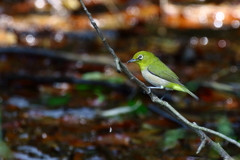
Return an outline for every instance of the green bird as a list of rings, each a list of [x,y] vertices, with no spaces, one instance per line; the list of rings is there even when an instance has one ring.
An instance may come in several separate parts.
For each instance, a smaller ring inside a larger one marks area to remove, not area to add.
[[[187,89],[184,85],[180,83],[178,76],[169,68],[157,57],[152,53],[151,52],[143,51],[139,51],[134,55],[132,59],[127,62],[127,63],[134,62],[138,64],[141,70],[141,72],[144,78],[150,83],[156,87],[148,87],[150,93],[150,89],[158,89],[173,90],[185,92],[189,94],[197,100],[199,99],[197,96]]]

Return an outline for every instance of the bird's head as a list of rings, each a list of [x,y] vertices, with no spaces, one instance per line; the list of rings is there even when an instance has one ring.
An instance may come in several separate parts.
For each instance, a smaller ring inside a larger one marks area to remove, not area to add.
[[[145,51],[140,51],[136,53],[131,60],[130,60],[126,63],[134,62],[138,64],[141,68],[144,67],[145,67],[152,63],[152,61],[156,59],[156,57],[153,53]]]

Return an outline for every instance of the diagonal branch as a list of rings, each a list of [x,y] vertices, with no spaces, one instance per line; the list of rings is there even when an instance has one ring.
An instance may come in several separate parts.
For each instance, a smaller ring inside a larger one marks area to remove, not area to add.
[[[82,0],[80,0],[81,4],[82,4],[83,8],[87,15],[92,25],[95,29],[101,39],[106,47],[112,55],[114,59],[116,65],[117,71],[118,72],[120,73],[121,72],[121,68],[119,64],[119,60],[120,61],[119,59],[116,55],[114,51],[110,46],[101,32],[99,28],[92,17],[90,11],[89,13],[85,5]]]
[[[234,160],[228,154],[219,144],[212,141],[203,131],[211,133],[220,137],[234,144],[239,147],[240,147],[240,143],[220,133],[207,128],[198,126],[196,123],[191,123],[178,112],[170,105],[167,102],[160,99],[154,94],[150,91],[149,95],[152,101],[163,107],[163,109],[169,113],[184,124],[185,125],[191,130],[197,134],[201,139],[201,143],[197,151],[198,154],[207,142],[208,146],[209,145],[219,153],[224,160]],[[119,59],[112,48],[110,47],[97,25],[88,11],[85,5],[82,0],[80,0],[80,2],[90,21],[93,26],[97,32],[99,36],[108,50],[112,55],[116,64],[117,71],[125,73],[130,79],[136,83],[148,94],[149,90],[145,84],[137,79],[127,68]]]

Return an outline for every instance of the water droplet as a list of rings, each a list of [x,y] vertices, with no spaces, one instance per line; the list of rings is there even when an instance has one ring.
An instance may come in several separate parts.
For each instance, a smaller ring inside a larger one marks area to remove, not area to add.
[[[83,66],[83,62],[81,61],[77,61],[76,64],[77,69],[78,68],[82,68]]]
[[[207,23],[207,16],[205,12],[200,12],[198,15],[199,22],[202,23]]]
[[[197,45],[198,43],[198,38],[196,37],[191,37],[190,42],[191,45]]]
[[[44,8],[46,4],[45,0],[36,0],[35,2],[35,6],[40,9]]]
[[[68,83],[62,82],[64,83],[57,82],[53,84],[54,87],[58,89],[68,89],[70,87]]]
[[[30,34],[26,36],[26,40],[29,45],[35,45],[36,43],[36,38],[32,35]]]
[[[237,72],[238,69],[237,66],[231,66],[230,69],[231,72],[233,73]]]
[[[109,75],[107,76],[112,75],[115,73],[115,70],[111,67],[108,65],[107,64],[104,68],[104,71],[105,75]]]
[[[233,101],[232,98],[228,98],[226,102],[228,103],[226,104],[232,104]]]
[[[225,16],[223,12],[217,12],[215,15],[215,19],[218,21],[220,21],[224,20]]]
[[[223,22],[218,20],[215,20],[214,22],[214,26],[217,28],[221,28],[223,26]]]
[[[205,45],[209,44],[208,43],[208,38],[207,37],[204,37],[200,38],[200,44]]]
[[[128,7],[126,10],[127,14],[132,15],[138,15],[140,13],[140,9],[136,6],[130,6],[132,7]]]
[[[139,21],[135,18],[130,18],[128,22],[129,25],[133,26],[137,24],[138,22]]]
[[[47,138],[47,134],[45,133],[43,133],[42,136],[43,139]]]
[[[99,19],[99,27],[105,27],[106,25],[106,20],[104,19]]]
[[[240,24],[240,22],[238,20],[234,20],[231,22],[231,26],[234,28],[239,28]]]
[[[82,119],[80,119],[79,123],[84,125],[85,123],[86,125],[86,121],[83,117]]]
[[[54,37],[54,40],[58,42],[61,42],[62,41],[64,36],[62,32],[57,32]]]
[[[218,46],[221,48],[227,47],[226,46],[226,41],[225,40],[221,40],[218,42]]]

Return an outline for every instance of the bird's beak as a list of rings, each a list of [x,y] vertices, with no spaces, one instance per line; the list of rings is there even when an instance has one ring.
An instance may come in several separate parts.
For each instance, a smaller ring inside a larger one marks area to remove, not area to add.
[[[127,63],[135,62],[137,59],[130,59]]]

